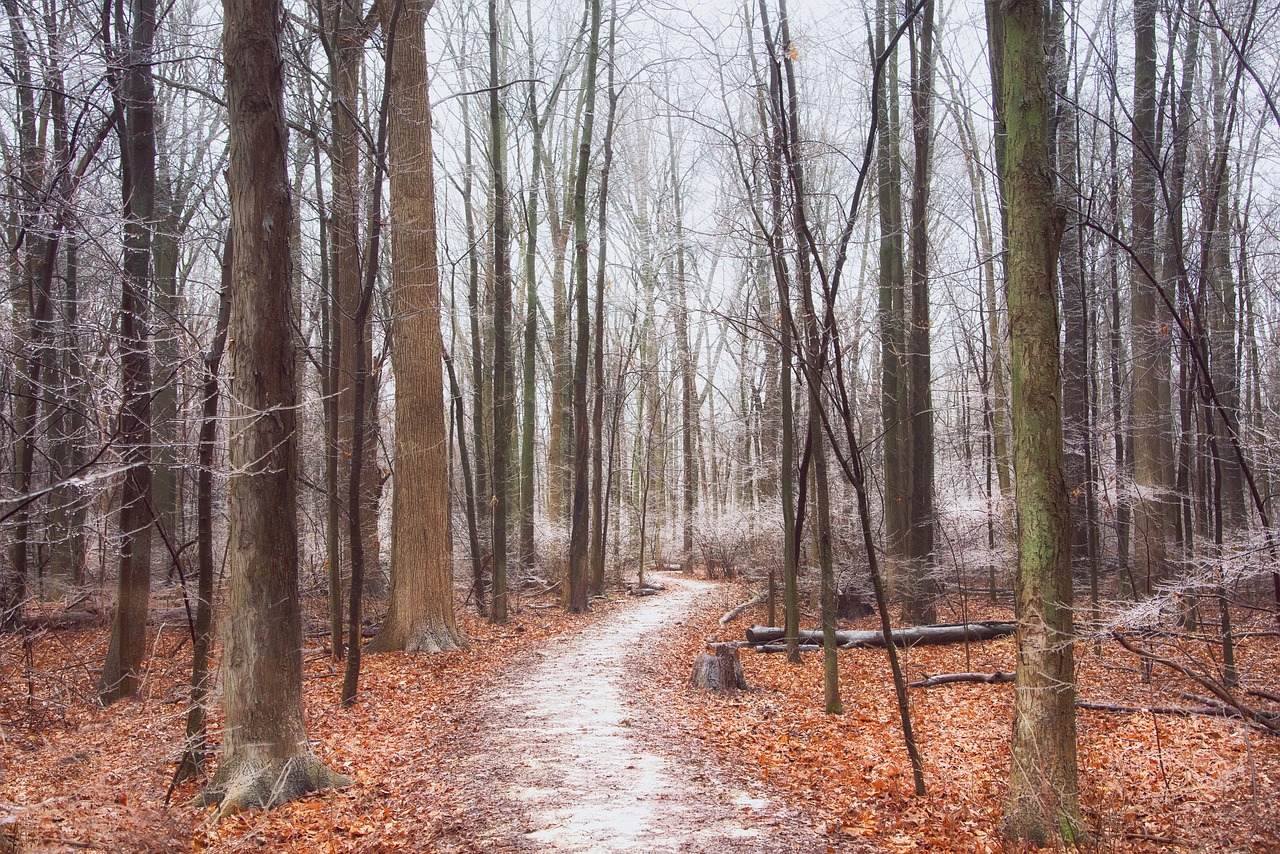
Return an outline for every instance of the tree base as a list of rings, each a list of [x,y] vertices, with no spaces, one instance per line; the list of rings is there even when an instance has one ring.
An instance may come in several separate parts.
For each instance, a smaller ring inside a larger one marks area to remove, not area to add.
[[[301,797],[312,792],[349,786],[354,781],[332,771],[309,754],[261,764],[248,758],[220,765],[207,787],[195,800],[197,806],[218,805],[211,820],[215,822],[240,810],[255,808],[268,809]]]
[[[694,662],[690,679],[691,686],[715,692],[727,692],[746,689],[747,687],[737,645],[732,643],[711,644],[714,654],[700,654]]]
[[[1064,845],[1069,847],[1085,845],[1092,839],[1080,815],[1074,812],[1046,810],[1041,802],[1035,798],[1014,799],[1008,806],[1001,823],[1001,832],[1008,840],[1026,842],[1037,847]]]
[[[412,631],[398,631],[388,622],[368,644],[364,651],[371,653],[402,652],[433,655],[441,653],[467,649],[469,645],[465,637],[460,631],[443,625],[431,623],[425,624]]]

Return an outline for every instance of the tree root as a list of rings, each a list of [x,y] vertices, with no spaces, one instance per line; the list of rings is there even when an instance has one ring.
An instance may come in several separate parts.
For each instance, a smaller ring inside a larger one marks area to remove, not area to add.
[[[265,763],[246,758],[221,765],[207,787],[194,801],[197,806],[217,805],[217,809],[209,819],[214,823],[240,810],[256,808],[268,809],[296,799],[312,792],[352,785],[353,780],[334,772],[309,753],[284,760],[276,760]]]
[[[388,621],[364,649],[371,654],[393,652],[421,653],[429,655],[467,649],[469,645],[465,636],[462,632],[435,621],[425,622],[404,632],[400,631]]]

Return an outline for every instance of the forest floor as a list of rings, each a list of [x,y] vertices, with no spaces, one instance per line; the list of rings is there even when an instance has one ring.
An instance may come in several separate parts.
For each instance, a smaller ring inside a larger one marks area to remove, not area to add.
[[[751,691],[721,697],[687,687],[692,660],[709,639],[741,639],[744,626],[766,621],[760,607],[724,628],[716,619],[744,596],[744,587],[663,574],[668,590],[654,597],[599,600],[589,615],[565,617],[553,601],[525,598],[510,624],[496,628],[463,613],[471,649],[434,657],[366,656],[359,703],[347,711],[338,705],[342,666],[332,664],[319,635],[309,635],[304,655],[307,720],[315,754],[356,783],[264,812],[241,813],[213,827],[192,803],[193,782],[164,799],[180,749],[190,648],[184,625],[161,627],[153,632],[149,671],[140,699],[101,710],[92,693],[93,670],[106,654],[103,628],[36,632],[25,647],[19,638],[0,638],[0,853],[15,836],[22,851],[569,851],[806,852],[1002,850],[997,828],[1008,768],[1013,686],[966,684],[911,690],[912,712],[924,755],[928,795],[915,797],[883,650],[841,651],[844,716],[822,713],[820,656],[809,653],[798,667],[778,655],[741,654]],[[1280,851],[1280,741],[1223,718],[1084,711],[1079,714],[1081,802],[1098,851]],[[1145,685],[1128,654],[1108,644],[1101,657],[1081,648],[1077,671],[1082,699],[1132,706],[1181,705],[1179,681],[1159,672]],[[905,657],[910,678],[951,671],[1012,670],[1013,643],[1005,641],[911,650]],[[1273,632],[1249,638],[1238,649],[1243,674],[1272,693],[1280,682],[1280,646]],[[969,604],[968,618],[1008,617],[1006,610]],[[215,707],[209,736],[216,747],[221,719]]]

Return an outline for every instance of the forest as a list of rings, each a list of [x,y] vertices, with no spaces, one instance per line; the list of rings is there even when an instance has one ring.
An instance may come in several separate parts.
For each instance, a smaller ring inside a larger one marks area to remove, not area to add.
[[[0,851],[775,851],[1280,850],[1280,106],[1280,6],[1253,0],[884,0],[636,2],[629,0],[0,0],[0,264]]]

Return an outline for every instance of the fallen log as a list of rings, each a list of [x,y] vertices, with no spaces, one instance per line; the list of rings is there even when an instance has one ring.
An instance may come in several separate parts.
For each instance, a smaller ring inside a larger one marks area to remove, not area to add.
[[[61,611],[47,613],[25,614],[20,617],[20,624],[27,629],[49,629],[54,630],[75,629],[105,626],[108,622],[108,614],[101,611]]]
[[[109,625],[111,613],[99,610],[73,610],[24,614],[20,620],[22,626],[27,629],[69,630],[99,627]],[[148,612],[147,625],[170,624],[187,621],[187,611],[181,607],[177,607]]]
[[[967,682],[973,683],[997,684],[1014,682],[1016,673],[1011,672],[997,671],[992,673],[973,672],[941,674],[930,676],[924,679],[908,683],[908,688],[926,688],[938,685]]]
[[[723,626],[735,619],[750,608],[761,602],[765,599],[765,593],[759,592],[753,595],[749,600],[735,607],[723,615],[719,620],[719,625]]]
[[[1016,627],[1014,622],[983,621],[967,623],[903,627],[893,629],[892,633],[895,646],[938,645],[995,639],[1013,635]],[[836,643],[841,649],[878,647],[885,647],[884,633],[878,630],[842,631],[836,633]],[[746,639],[751,643],[771,647],[786,639],[785,628],[754,626],[746,630]],[[800,644],[822,645],[822,632],[817,630],[804,630],[799,633]],[[773,652],[772,648],[757,651]]]
[[[754,651],[758,653],[783,653],[787,652],[787,645],[784,643],[772,643],[755,645],[749,642],[744,645],[754,647]],[[809,642],[802,642],[798,647],[799,651],[804,652],[819,651],[822,649],[821,645]]]
[[[628,584],[626,588],[629,595],[634,596],[650,596],[667,589],[663,584],[649,582],[647,581],[639,584]]]

